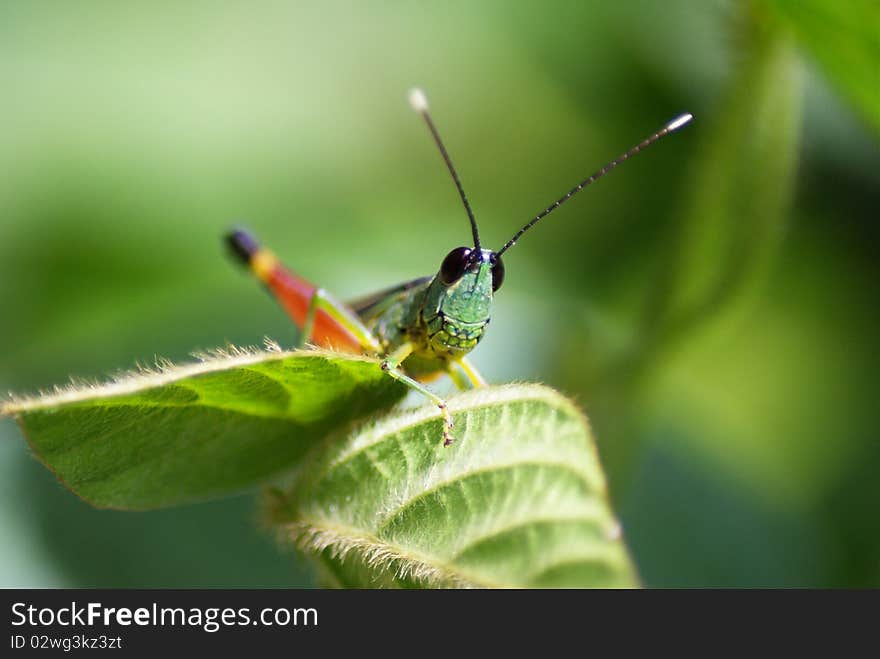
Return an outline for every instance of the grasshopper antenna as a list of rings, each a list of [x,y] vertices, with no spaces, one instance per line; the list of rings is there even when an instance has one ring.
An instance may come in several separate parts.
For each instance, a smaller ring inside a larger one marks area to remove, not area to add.
[[[518,239],[538,222],[555,210],[561,205],[583,189],[607,174],[620,164],[662,138],[688,124],[694,118],[691,114],[685,113],[668,122],[664,127],[607,164],[584,180],[541,212],[526,224],[496,253],[499,257],[507,250],[515,245]]]
[[[457,188],[471,225],[475,250],[478,254],[481,248],[476,220],[473,213],[456,170],[431,117],[429,113],[427,97],[421,89],[415,88],[409,92],[408,99],[413,109],[423,117],[431,133]]]

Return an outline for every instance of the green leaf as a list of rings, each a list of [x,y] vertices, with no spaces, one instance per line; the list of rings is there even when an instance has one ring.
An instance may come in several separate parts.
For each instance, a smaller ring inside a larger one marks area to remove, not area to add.
[[[406,389],[382,372],[376,360],[320,351],[247,351],[235,349],[231,353],[215,354],[196,364],[179,367],[165,365],[155,372],[144,371],[119,378],[111,384],[60,389],[53,394],[4,404],[0,413],[15,416],[36,455],[67,487],[96,507],[143,510],[225,495],[246,489],[291,469],[306,452],[330,432],[372,412],[390,406],[405,395]]]
[[[829,2],[825,0],[763,0],[760,4],[776,18],[791,29],[798,41],[815,59],[835,86],[845,95],[875,132],[880,133],[880,16],[880,5],[874,0],[848,0],[844,2]]]
[[[437,410],[430,406],[384,418],[346,438],[333,438],[305,464],[298,479],[286,493],[274,491],[269,517],[300,547],[318,558],[328,584],[347,587],[556,587],[633,586],[638,582],[607,499],[606,484],[586,420],[570,402],[550,389],[535,385],[511,385],[467,392],[449,401],[456,420],[457,442],[446,449],[439,440],[443,431]]]
[[[340,586],[634,586],[635,573],[608,502],[605,481],[586,420],[573,404],[552,390],[533,384],[480,389],[450,399],[458,439],[452,447],[443,447],[441,415],[433,405],[385,416],[352,431],[350,422],[399,401],[406,389],[383,373],[376,360],[319,351],[288,352],[235,351],[183,367],[167,366],[122,377],[111,384],[58,390],[54,394],[8,403],[0,412],[15,415],[36,454],[67,487],[98,507],[146,509],[227,494],[286,474],[294,479],[287,494],[273,488],[273,522],[320,559],[327,581]]]

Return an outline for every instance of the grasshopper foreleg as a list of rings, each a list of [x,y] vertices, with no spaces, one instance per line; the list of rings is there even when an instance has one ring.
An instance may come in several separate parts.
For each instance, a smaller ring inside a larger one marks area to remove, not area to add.
[[[463,357],[455,361],[447,363],[445,370],[457,388],[462,391],[470,389],[485,387],[487,382],[467,358]]]
[[[381,362],[382,369],[395,379],[405,384],[412,389],[419,392],[433,402],[441,411],[445,423],[443,434],[444,446],[448,446],[453,443],[452,430],[454,423],[445,401],[414,379],[408,376],[400,370],[400,364],[413,352],[414,346],[410,343],[404,343]]]

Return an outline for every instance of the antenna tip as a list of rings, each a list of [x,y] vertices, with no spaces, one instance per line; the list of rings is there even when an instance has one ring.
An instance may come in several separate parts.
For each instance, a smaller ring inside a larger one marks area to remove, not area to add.
[[[424,91],[419,88],[413,88],[408,95],[408,99],[411,106],[416,112],[422,113],[428,110],[428,102]]]
[[[667,124],[666,129],[669,133],[682,127],[687,124],[693,119],[693,115],[689,113],[685,113],[677,117],[671,121]]]

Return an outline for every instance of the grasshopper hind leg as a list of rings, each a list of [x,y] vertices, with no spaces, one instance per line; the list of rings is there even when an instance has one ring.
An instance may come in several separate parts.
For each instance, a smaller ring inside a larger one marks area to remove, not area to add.
[[[381,348],[379,342],[354,313],[341,303],[337,301],[323,289],[317,288],[310,297],[305,320],[301,331],[299,343],[297,347],[302,348],[313,338],[319,311],[324,312],[334,323],[340,327],[360,345],[362,351],[369,353],[378,353]]]

